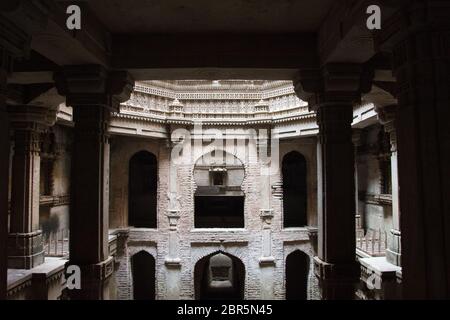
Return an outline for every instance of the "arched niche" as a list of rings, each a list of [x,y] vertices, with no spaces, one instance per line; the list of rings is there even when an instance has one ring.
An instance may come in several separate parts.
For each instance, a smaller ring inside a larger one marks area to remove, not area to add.
[[[193,173],[196,186],[196,190],[194,196],[194,224],[196,228],[244,228],[244,205],[245,197],[241,187],[245,176],[245,171],[243,163],[235,156],[221,150],[214,150],[200,157],[196,162]]]
[[[219,251],[202,258],[195,264],[194,273],[195,298],[198,300],[243,300],[245,287],[245,265],[240,259],[230,254]]]

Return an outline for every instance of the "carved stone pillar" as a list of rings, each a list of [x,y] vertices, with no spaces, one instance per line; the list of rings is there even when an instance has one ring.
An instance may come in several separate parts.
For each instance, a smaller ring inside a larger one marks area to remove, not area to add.
[[[359,191],[358,170],[357,153],[358,147],[362,145],[362,130],[360,129],[353,129],[352,134],[352,140],[354,147],[354,168],[355,190],[355,218],[356,228],[363,228],[364,224],[359,204]]]
[[[319,126],[318,147],[319,192],[318,207],[318,255],[315,259],[315,271],[320,281],[323,299],[353,299],[355,295],[354,285],[359,279],[359,266],[356,261],[355,228],[355,194],[354,171],[354,150],[352,139],[353,103],[359,102],[361,93],[370,90],[371,78],[369,73],[366,77],[360,65],[338,64],[327,64],[319,71],[300,72],[295,85],[295,89],[300,98],[309,103],[310,108],[314,108],[317,113],[317,121]]]
[[[10,144],[8,117],[6,107],[6,94],[7,74],[12,71],[13,61],[14,59],[27,57],[30,50],[31,36],[33,33],[41,31],[45,25],[47,20],[47,6],[29,1],[8,1],[7,5],[4,0],[0,6],[0,299],[6,299],[7,271],[8,215],[9,166]]]
[[[54,123],[50,110],[45,107],[28,105],[15,105],[8,108],[11,123],[14,130],[14,150],[12,170],[11,209],[10,230],[8,238],[8,267],[18,269],[31,269],[43,263],[44,259],[42,232],[39,228],[40,164],[40,150],[41,134],[46,128]]]
[[[398,108],[396,120],[398,151],[398,168],[401,212],[400,221],[402,233],[402,264],[403,290],[405,298],[422,299],[448,299],[450,294],[450,196],[450,127],[447,122],[450,117],[450,3],[446,1],[429,0],[410,2],[391,19],[385,25],[379,36],[379,43],[387,50],[391,50],[393,54],[393,70],[397,81],[398,95]]]
[[[73,289],[69,293],[72,299],[108,299],[108,281],[113,269],[113,259],[109,256],[108,243],[109,189],[109,138],[108,131],[111,111],[118,110],[119,103],[128,99],[132,89],[133,82],[126,72],[109,72],[97,65],[71,66],[65,67],[54,76],[59,94],[66,96],[66,104],[73,107],[74,121],[74,135],[72,159],[70,217],[70,253],[69,264],[79,266],[81,270],[81,290]]]
[[[8,225],[8,201],[9,179],[10,142],[9,139],[9,126],[8,115],[6,109],[6,96],[7,70],[9,58],[3,48],[0,45],[0,130],[0,229],[0,300],[6,299],[7,275],[7,247]]]
[[[14,58],[25,57],[29,49],[29,36],[4,16],[4,10],[10,10],[7,5],[6,8],[0,7],[0,300],[6,299],[7,289],[8,247],[8,220],[9,206],[8,202],[9,186],[10,148],[10,135],[9,118],[6,107],[6,98],[7,76],[12,70],[13,62]]]
[[[399,192],[398,175],[398,161],[396,125],[395,116],[396,118],[397,105],[389,105],[391,106],[379,107],[376,108],[381,124],[383,124],[385,132],[389,134],[391,149],[391,177],[392,199],[392,228],[390,232],[388,247],[386,250],[386,257],[387,261],[397,266],[401,266],[401,242],[400,219]]]

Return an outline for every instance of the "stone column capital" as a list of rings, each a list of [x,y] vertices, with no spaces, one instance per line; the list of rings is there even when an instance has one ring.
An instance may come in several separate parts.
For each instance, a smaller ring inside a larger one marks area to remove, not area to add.
[[[318,69],[300,70],[294,81],[294,88],[296,93],[299,98],[309,103],[311,109],[315,109],[320,106],[331,104],[341,103],[352,104],[360,101],[360,97],[362,93],[366,93],[370,91],[372,85],[373,75],[373,71],[364,69],[362,65],[358,64],[340,63],[329,63]]]
[[[66,96],[66,104],[72,106],[103,105],[113,111],[119,111],[119,104],[129,99],[134,85],[134,81],[130,74],[124,71],[109,71],[100,65],[73,65],[63,67],[57,72],[54,75],[55,84],[59,94]]]
[[[39,105],[9,105],[7,110],[8,110],[10,122],[13,128],[17,130],[31,130],[40,132],[44,131],[48,127],[54,125],[56,118],[56,110],[53,110],[45,106]]]

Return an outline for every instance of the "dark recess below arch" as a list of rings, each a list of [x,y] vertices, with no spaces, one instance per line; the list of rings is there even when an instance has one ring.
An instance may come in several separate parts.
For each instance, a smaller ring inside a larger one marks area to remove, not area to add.
[[[129,226],[132,226],[138,228],[142,227],[149,228],[157,228],[157,161],[156,156],[149,152],[145,151],[140,151],[131,158],[129,164],[129,188],[128,221]]]
[[[288,255],[286,262],[286,300],[307,300],[308,278],[310,259],[308,255],[300,250],[297,250]]]
[[[307,174],[306,160],[303,155],[295,151],[292,151],[284,156],[282,163],[283,191],[283,204],[284,226],[285,228],[290,227],[302,227],[307,225],[307,182],[306,178]]]
[[[131,260],[131,264],[133,281],[133,294],[134,300],[155,300],[155,260],[152,255],[144,251],[141,251],[132,256]]]
[[[195,297],[198,300],[244,300],[245,278],[245,266],[240,259],[230,254],[220,251],[218,251],[200,259],[196,264],[194,270],[194,275]],[[227,255],[232,260],[233,272],[233,290],[214,291],[208,290],[208,271],[210,258],[219,254]]]

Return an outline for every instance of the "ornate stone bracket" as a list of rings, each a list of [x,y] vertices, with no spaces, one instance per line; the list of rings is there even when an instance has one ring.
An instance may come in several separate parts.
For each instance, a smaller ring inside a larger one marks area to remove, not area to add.
[[[169,224],[169,230],[174,231],[178,230],[177,229],[178,221],[180,217],[180,211],[175,209],[169,209],[166,214],[167,218],[168,216]]]
[[[260,216],[263,222],[263,229],[270,229],[271,227],[272,220],[274,216],[273,209],[260,209]]]

